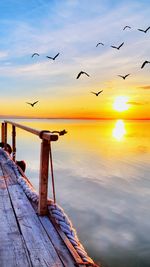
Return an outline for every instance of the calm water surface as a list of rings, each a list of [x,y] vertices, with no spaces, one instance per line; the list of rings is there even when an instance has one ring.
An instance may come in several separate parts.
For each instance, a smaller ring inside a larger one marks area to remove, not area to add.
[[[79,120],[25,120],[21,119],[15,121],[28,126],[41,130],[45,129],[50,130],[61,130],[66,129],[68,133],[60,137],[58,141],[52,144],[56,190],[56,197],[58,204],[62,206],[72,221],[77,231],[79,238],[92,258],[98,263],[102,263],[106,267],[150,267],[150,163],[150,122],[146,121],[101,121]],[[27,166],[26,174],[38,191],[39,162],[40,142],[38,137],[17,129],[17,160],[25,159]],[[49,196],[52,197],[51,190],[51,183],[49,183]]]

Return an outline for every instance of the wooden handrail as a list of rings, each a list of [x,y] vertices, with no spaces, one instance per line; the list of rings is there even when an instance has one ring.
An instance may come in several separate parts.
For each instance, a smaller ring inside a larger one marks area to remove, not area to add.
[[[51,133],[52,132],[41,131],[35,129],[22,125],[19,124],[14,122],[5,120],[4,123],[7,123],[19,128],[31,133],[36,135],[40,137],[42,139],[44,139],[50,141],[57,141],[58,139],[58,135]],[[42,132],[42,136],[40,136],[41,132]]]
[[[52,180],[53,189],[54,203],[55,201],[54,183],[53,170],[52,158],[51,147],[51,141],[57,141],[58,139],[58,135],[53,133],[49,131],[44,130],[40,131],[20,124],[10,121],[6,120],[2,123],[2,127],[1,131],[2,135],[1,138],[3,143],[4,141],[5,148],[6,150],[7,138],[7,124],[11,124],[12,126],[12,150],[13,148],[12,154],[12,158],[15,162],[16,152],[16,127],[31,133],[35,135],[39,136],[40,139],[42,139],[41,146],[40,159],[40,163],[39,184],[39,196],[38,213],[41,215],[46,215],[47,213],[47,203],[48,185],[49,161],[50,158],[50,164]]]

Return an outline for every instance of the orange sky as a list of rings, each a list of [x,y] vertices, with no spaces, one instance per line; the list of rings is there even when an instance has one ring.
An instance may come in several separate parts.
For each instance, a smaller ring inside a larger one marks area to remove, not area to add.
[[[146,34],[138,30],[139,28],[146,29],[149,25],[149,6],[145,0],[139,2],[138,5],[129,2],[125,3],[116,0],[114,7],[110,0],[108,5],[104,2],[95,1],[92,5],[87,0],[87,6],[77,1],[61,1],[55,6],[52,0],[47,5],[41,4],[37,6],[35,3],[24,1],[19,5],[17,1],[13,1],[13,6],[10,2],[0,3],[0,14],[2,27],[1,32],[0,61],[0,117],[6,116],[11,117],[18,116],[39,118],[105,118],[150,119],[150,84],[149,80],[150,70],[150,64],[146,64],[142,69],[141,67],[144,61],[149,59],[149,41],[150,29]],[[123,96],[128,98],[129,105],[127,110],[120,112],[112,108],[118,96]],[[78,80],[77,75],[82,70],[89,74],[89,76],[82,74]],[[34,102],[39,101],[33,108],[25,102]],[[103,91],[98,97],[90,92],[97,92],[103,89]],[[59,53],[58,57],[54,60],[46,58],[48,56],[53,57]],[[119,50],[112,48],[112,45],[118,47],[122,42],[123,44]],[[130,74],[125,80],[118,75]],[[34,52],[39,53],[39,56],[31,57]],[[132,27],[123,30],[127,23]],[[101,41],[104,45],[96,45]],[[103,25],[103,27],[97,27],[97,25]]]

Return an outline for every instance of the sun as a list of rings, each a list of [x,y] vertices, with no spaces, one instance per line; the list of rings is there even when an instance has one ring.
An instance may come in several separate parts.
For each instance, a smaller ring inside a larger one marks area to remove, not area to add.
[[[128,101],[128,97],[126,96],[117,96],[115,99],[114,104],[113,102],[113,106],[114,110],[121,112],[127,110],[128,110],[129,107],[127,103]]]

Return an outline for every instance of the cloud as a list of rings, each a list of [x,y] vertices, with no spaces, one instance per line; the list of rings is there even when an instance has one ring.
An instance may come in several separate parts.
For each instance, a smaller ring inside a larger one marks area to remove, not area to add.
[[[127,104],[134,105],[144,105],[144,103],[136,102],[132,101],[128,101],[130,102],[127,102]]]
[[[146,90],[150,90],[150,85],[146,85],[148,86],[141,86],[138,88]]]
[[[0,59],[3,59],[7,57],[8,56],[8,52],[6,51],[0,51]]]

